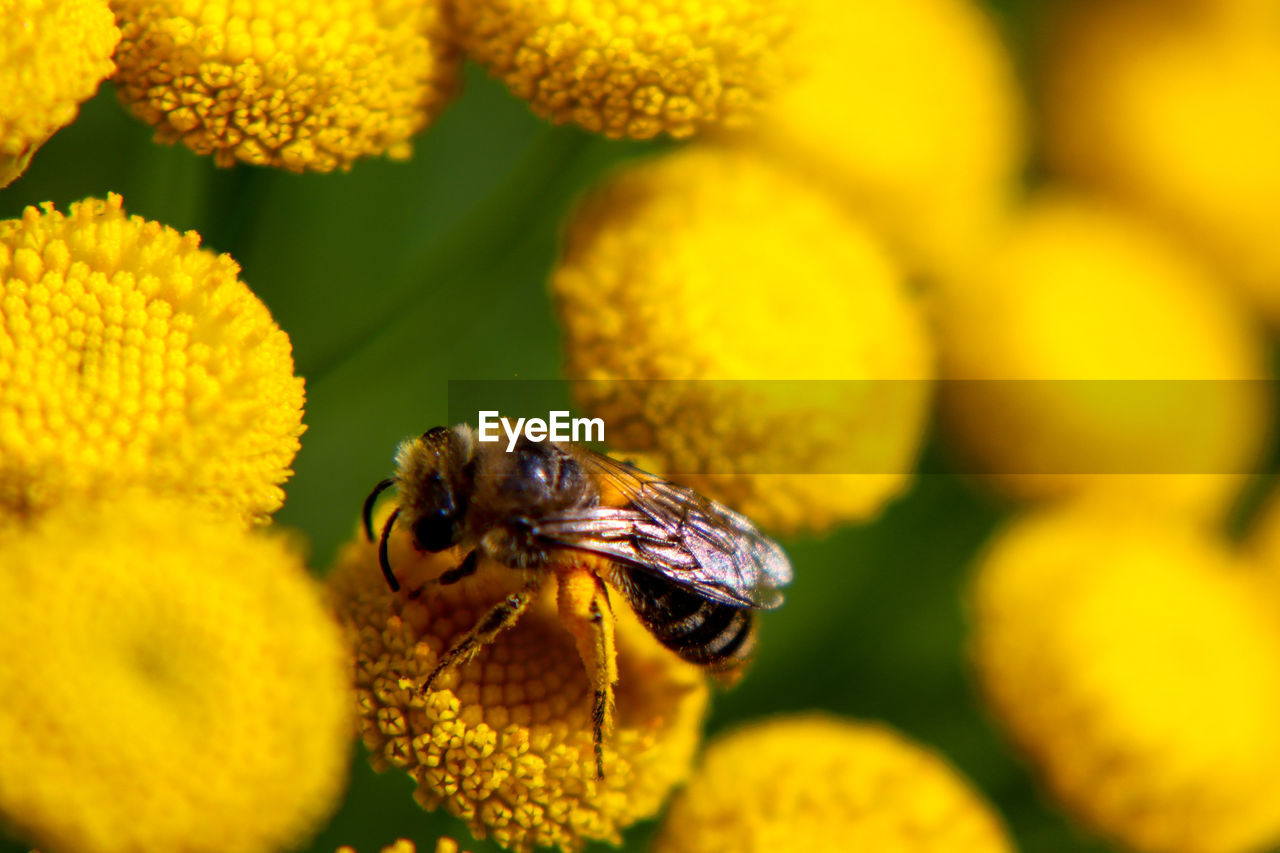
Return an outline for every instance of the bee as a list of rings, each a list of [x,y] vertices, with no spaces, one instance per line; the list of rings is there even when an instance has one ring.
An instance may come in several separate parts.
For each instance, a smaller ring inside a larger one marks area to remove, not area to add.
[[[521,616],[548,578],[556,578],[559,616],[572,635],[594,688],[592,715],[596,777],[603,778],[602,742],[612,723],[617,678],[609,588],[616,590],[658,641],[683,659],[730,678],[750,657],[754,643],[754,611],[777,608],[783,601],[780,589],[792,580],[792,568],[783,550],[742,515],[692,491],[575,444],[521,440],[509,452],[497,443],[479,443],[468,424],[451,427],[436,427],[397,446],[394,476],[379,483],[365,501],[362,514],[367,538],[374,541],[373,508],[380,493],[394,486],[399,501],[380,531],[378,562],[392,591],[401,589],[388,557],[388,541],[396,525],[407,527],[417,551],[434,554],[458,546],[466,557],[432,582],[451,585],[473,574],[485,560],[525,574],[524,586],[498,603],[442,654],[421,688],[424,694],[444,669],[465,663]]]

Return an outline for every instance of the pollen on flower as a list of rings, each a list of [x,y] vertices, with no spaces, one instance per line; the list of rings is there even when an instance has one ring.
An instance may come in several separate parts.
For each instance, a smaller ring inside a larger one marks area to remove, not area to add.
[[[157,492],[186,495],[238,517],[261,521],[283,503],[282,488],[302,433],[303,382],[294,375],[290,341],[258,299],[237,277],[239,269],[231,257],[201,249],[196,232],[182,234],[154,222],[125,215],[119,195],[76,203],[66,216],[49,206],[27,208],[21,218],[0,222],[0,508],[20,514],[38,511],[75,493],[104,493],[122,485],[143,485]]]
[[[972,590],[972,653],[979,681],[1001,725],[1035,768],[1051,794],[1075,817],[1126,848],[1148,853],[1243,852],[1270,848],[1280,841],[1280,651],[1280,616],[1275,605],[1274,579],[1233,555],[1226,544],[1176,518],[1152,514],[1141,504],[1094,500],[1063,506],[1023,518],[997,537],[982,560]]]
[[[752,142],[773,151],[791,167],[811,173],[823,185],[850,202],[888,235],[911,268],[941,275],[963,267],[1001,222],[1015,192],[1024,146],[1020,99],[1011,60],[986,9],[972,0],[807,0],[794,33],[794,52],[801,57],[799,69],[746,132]]]
[[[1013,849],[997,816],[943,759],[884,726],[840,719],[819,714],[804,714],[749,724],[713,740],[685,790],[672,803],[654,850],[658,853],[737,853],[741,851],[780,853],[838,849],[876,851],[880,853],[1010,853]]]
[[[199,508],[134,492],[104,501],[66,503],[29,524],[0,529],[0,647],[5,648],[0,684],[5,699],[0,712],[0,819],[43,849],[107,853],[143,850],[270,851],[298,848],[333,810],[345,785],[353,728],[351,691],[341,632],[297,555],[280,540],[253,533]]]
[[[786,46],[794,10],[779,0],[642,0],[632,3],[604,2],[547,3],[542,0],[480,0],[455,5],[459,36],[468,53],[506,83],[516,95],[530,102],[535,112],[557,123],[571,122],[610,137],[650,138],[661,133],[683,138],[708,125],[734,125],[749,121],[763,99],[781,87],[787,76]]]
[[[329,580],[331,596],[350,632],[355,652],[357,698],[364,740],[376,769],[400,768],[417,781],[416,798],[425,809],[443,808],[466,822],[479,838],[489,837],[510,850],[527,851],[537,845],[576,850],[589,841],[621,842],[620,830],[657,812],[674,786],[686,777],[699,743],[708,690],[702,672],[660,646],[615,595],[618,676],[615,726],[604,742],[604,779],[596,779],[591,715],[592,691],[573,638],[559,621],[550,577],[546,594],[470,663],[444,672],[425,696],[419,688],[442,652],[523,581],[518,572],[494,565],[482,565],[477,575],[449,586],[428,582],[457,563],[457,553],[421,556],[398,531],[392,538],[390,560],[406,591],[391,594],[381,574],[376,547],[362,540],[346,545]]]
[[[323,3],[276,0],[246,5],[224,0],[210,3],[191,0],[111,0],[124,34],[117,55],[119,97],[144,121],[156,127],[159,142],[181,142],[200,154],[212,154],[219,165],[228,166],[236,161],[281,167],[296,172],[348,169],[357,157],[387,154],[399,158],[409,156],[409,139],[438,115],[457,89],[460,58],[451,38],[441,0],[339,0]]]
[[[607,423],[609,443],[620,452],[645,454],[663,475],[724,502],[769,528],[815,528],[872,515],[907,484],[921,438],[931,389],[932,350],[903,275],[866,225],[823,191],[773,161],[744,150],[698,145],[621,172],[585,202],[571,221],[553,286],[565,335],[566,371],[584,408]]]
[[[0,188],[8,184],[22,172],[33,151],[53,132],[75,119],[79,104],[93,95],[101,81],[115,70],[111,55],[121,37],[106,0],[0,0],[0,21],[4,21],[4,38],[0,40],[0,137]]]

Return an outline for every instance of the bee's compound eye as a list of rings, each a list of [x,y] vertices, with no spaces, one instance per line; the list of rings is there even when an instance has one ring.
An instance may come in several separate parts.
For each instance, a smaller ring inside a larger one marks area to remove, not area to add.
[[[452,514],[443,512],[438,512],[422,516],[415,521],[412,528],[416,546],[419,550],[433,553],[445,550],[454,545],[455,520]]]
[[[433,441],[440,441],[452,431],[448,428],[443,426],[436,426],[422,434],[422,439]]]

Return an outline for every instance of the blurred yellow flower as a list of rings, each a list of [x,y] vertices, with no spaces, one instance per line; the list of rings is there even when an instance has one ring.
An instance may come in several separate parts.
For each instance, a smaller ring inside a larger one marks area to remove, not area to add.
[[[1045,77],[1046,141],[1049,162],[1055,169],[1113,192],[1171,224],[1182,237],[1207,250],[1226,273],[1270,316],[1271,322],[1280,324],[1280,244],[1275,223],[1280,222],[1280,66],[1280,29],[1274,2],[1259,3],[1254,14],[1245,14],[1247,3],[1218,1],[1197,4],[1208,8],[1171,14],[1167,3],[1074,3],[1058,23]],[[1213,7],[1233,7],[1235,14],[1223,14]]]
[[[1280,489],[1275,489],[1270,495],[1252,519],[1246,542],[1246,549],[1249,555],[1260,562],[1272,580],[1280,583]],[[1272,597],[1280,605],[1280,593]]]
[[[638,0],[628,3],[592,1],[549,3],[542,0],[473,0],[455,5],[460,39],[469,54],[488,68],[539,114],[557,123],[571,122],[610,137],[649,138],[661,133],[683,138],[706,126],[739,124],[750,119],[764,97],[779,89],[787,77],[785,48],[795,10],[783,0]]]
[[[349,169],[356,158],[383,154],[402,159],[410,154],[409,139],[438,115],[457,88],[460,63],[441,0],[334,0],[322,3],[281,0],[242,4],[226,0],[111,0],[124,34],[116,57],[120,98],[144,121],[156,127],[159,142],[182,142],[199,154],[213,154],[216,164],[228,167],[236,161],[281,167],[295,172]]]
[[[294,376],[290,341],[262,304],[239,279],[234,260],[199,248],[199,234],[174,230],[124,213],[119,195],[107,199],[74,203],[66,216],[49,206],[27,208],[21,219],[0,221],[0,510],[22,514],[38,511],[73,493],[107,494],[119,485],[142,484],[160,492],[189,496],[229,514],[262,521],[283,503],[283,483],[300,442],[303,380]]]
[[[4,21],[4,38],[0,40],[0,129],[0,187],[4,187],[24,171],[35,149],[59,128],[71,122],[77,114],[79,104],[93,95],[101,81],[115,70],[110,57],[120,37],[106,0],[0,0],[0,21]]]
[[[1060,192],[1046,192],[1029,204],[994,253],[965,276],[947,284],[937,302],[944,425],[978,469],[1003,491],[1021,498],[1052,498],[1094,489],[1124,490],[1136,498],[1212,517],[1225,511],[1259,457],[1269,422],[1271,398],[1264,338],[1239,306],[1206,269],[1163,234],[1097,200]]]
[[[352,701],[340,631],[296,555],[279,540],[255,535],[188,504],[117,494],[111,501],[66,503],[26,526],[10,525],[0,532],[0,680],[0,818],[46,850],[104,853],[145,850],[273,851],[303,843],[335,807],[345,783],[352,733]]]
[[[559,622],[552,588],[468,664],[444,672],[425,696],[418,687],[435,666],[439,655],[501,599],[523,585],[521,573],[494,565],[482,566],[478,574],[450,586],[432,580],[458,560],[453,552],[423,556],[398,531],[391,539],[390,559],[405,591],[393,594],[383,581],[376,546],[359,539],[345,547],[329,580],[331,595],[351,633],[356,652],[356,685],[364,739],[377,770],[395,767],[408,771],[418,783],[416,798],[426,809],[443,808],[465,821],[480,838],[489,837],[510,850],[527,851],[537,845],[573,850],[594,839],[620,843],[620,830],[656,813],[673,787],[687,777],[700,738],[708,691],[701,671],[660,646],[615,596],[618,677],[615,726],[604,742],[604,779],[596,780],[591,713],[592,691],[573,637]]]
[[[752,127],[752,137],[795,168],[809,171],[820,183],[844,195],[905,253],[913,267],[939,273],[963,264],[991,235],[1011,198],[1023,155],[1021,104],[1011,62],[986,10],[970,0],[809,0],[808,14],[801,17],[794,41],[808,73],[786,87]]]
[[[813,851],[874,851],[878,853],[1006,853],[1013,849],[997,817],[943,759],[883,726],[849,721],[818,714],[803,714],[744,726],[712,741],[686,790],[674,800],[654,849],[658,853],[809,853]]]
[[[823,528],[839,520],[869,517],[906,486],[921,439],[930,391],[932,351],[904,278],[867,227],[827,194],[774,162],[747,151],[697,145],[622,171],[583,204],[568,227],[564,255],[552,281],[565,334],[566,369],[586,410],[606,420],[608,441],[620,451],[646,454],[662,473],[738,509],[765,526],[782,529]]]
[[[998,536],[981,562],[972,593],[972,651],[978,678],[1000,722],[1038,771],[1049,790],[1073,816],[1129,849],[1161,853],[1232,853],[1269,848],[1280,840],[1280,611],[1258,571],[1231,554],[1225,543],[1131,503],[1089,501],[1063,506],[1022,519]]]

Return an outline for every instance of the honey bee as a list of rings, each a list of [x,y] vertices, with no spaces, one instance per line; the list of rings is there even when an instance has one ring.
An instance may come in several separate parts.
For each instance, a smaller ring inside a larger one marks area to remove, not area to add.
[[[555,577],[560,618],[573,636],[594,688],[592,715],[596,775],[603,779],[602,741],[612,725],[617,676],[609,588],[617,590],[656,639],[680,657],[722,676],[733,676],[749,658],[754,644],[754,610],[777,608],[782,602],[781,588],[792,580],[792,568],[783,550],[743,516],[695,492],[578,445],[521,439],[509,453],[499,444],[479,443],[468,424],[435,428],[397,446],[395,475],[377,484],[363,505],[365,534],[373,542],[373,508],[380,493],[395,486],[399,502],[381,529],[378,561],[393,592],[401,588],[388,558],[388,541],[396,524],[407,527],[417,551],[435,553],[459,546],[465,558],[432,582],[450,585],[474,574],[484,559],[525,574],[525,586],[498,603],[444,653],[420,689],[425,693],[444,669],[465,663],[500,633],[515,623],[548,578]]]

